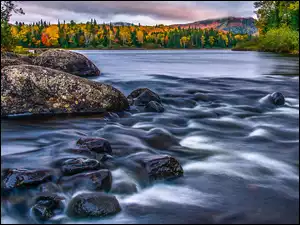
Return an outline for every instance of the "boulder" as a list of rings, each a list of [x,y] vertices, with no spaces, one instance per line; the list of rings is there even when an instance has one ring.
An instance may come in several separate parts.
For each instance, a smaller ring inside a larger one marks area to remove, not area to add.
[[[1,69],[7,66],[16,65],[27,64],[26,62],[21,60],[17,58],[12,59],[6,58],[2,59],[1,60]]]
[[[137,185],[131,182],[125,181],[121,181],[119,182],[113,183],[111,190],[112,193],[117,194],[118,194],[128,195],[139,192],[138,191],[136,186]]]
[[[155,101],[151,101],[145,106],[144,110],[147,112],[164,112],[164,107],[159,103]]]
[[[91,151],[97,153],[112,153],[112,149],[110,144],[106,139],[102,138],[80,138],[77,142],[76,144],[81,148],[86,148]]]
[[[271,101],[272,101],[274,105],[284,105],[285,103],[285,99],[283,94],[279,92],[275,92],[270,95]]]
[[[161,103],[161,100],[159,96],[154,92],[147,88],[139,88],[130,93],[127,98],[128,100],[131,105],[142,106],[146,106],[149,102],[154,101]]]
[[[52,175],[50,170],[26,169],[5,169],[2,174],[3,175],[2,180],[2,189],[5,191],[10,191],[16,188],[20,188],[24,187],[35,186],[52,179]]]
[[[58,183],[59,183],[64,190],[69,191],[69,190],[74,191],[81,189],[93,191],[110,191],[112,183],[112,176],[110,171],[106,169],[102,169],[102,170],[95,171],[87,173],[83,173],[61,178]]]
[[[26,63],[27,64],[32,64],[33,62],[34,56],[24,55],[18,54],[11,52],[1,52],[1,60],[5,59],[5,60],[9,59],[14,60],[12,59],[16,60],[17,59],[21,61]],[[14,64],[17,65],[19,64]],[[2,62],[1,63],[2,65]],[[2,69],[2,66],[1,67]]]
[[[71,51],[59,49],[51,49],[44,52],[39,55],[33,60],[33,64],[39,66],[48,67],[54,69],[60,70],[74,75],[83,76],[96,76],[100,75],[100,71],[88,58],[83,55],[82,54]]]
[[[5,67],[1,71],[1,116],[6,116],[12,114],[22,114],[26,113],[35,114],[47,114],[70,113],[86,113],[112,111],[121,111],[129,108],[127,98],[119,91],[112,86],[96,82],[53,69],[30,65],[18,65]]]
[[[183,175],[183,170],[180,164],[174,157],[167,155],[154,155],[146,152],[142,152],[132,155],[131,155],[126,158],[131,160],[135,163],[128,166],[128,168],[133,169],[134,172],[143,187],[144,186],[150,184],[156,181],[163,180],[171,180],[179,177]]]
[[[74,159],[69,159],[63,162],[62,167],[61,165],[61,170],[64,176],[65,175],[72,175],[86,171],[91,170],[96,170],[100,169],[100,164],[97,160],[93,159],[83,158],[76,158]]]
[[[93,217],[102,217],[115,214],[121,211],[121,208],[118,201],[115,196],[109,195],[103,193],[99,193],[95,192],[97,193],[86,193],[80,194],[73,198],[70,202],[67,209],[67,215],[70,217],[80,218]]]

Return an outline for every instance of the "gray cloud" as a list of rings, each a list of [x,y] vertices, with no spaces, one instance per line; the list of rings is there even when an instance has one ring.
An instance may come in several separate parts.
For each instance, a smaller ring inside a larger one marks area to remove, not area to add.
[[[176,2],[164,1],[166,2],[142,1],[137,2],[129,1],[59,1],[25,1],[18,4],[24,9],[26,16],[17,15],[13,15],[11,19],[13,21],[35,22],[41,19],[46,20],[51,22],[55,22],[59,19],[69,21],[73,19],[77,22],[85,22],[93,18],[100,22],[114,22],[119,19],[127,20],[126,22],[131,22],[140,19],[141,24],[148,23],[166,23],[191,22],[199,20],[229,16],[253,16],[253,2],[235,1],[204,1],[198,2],[194,1]]]

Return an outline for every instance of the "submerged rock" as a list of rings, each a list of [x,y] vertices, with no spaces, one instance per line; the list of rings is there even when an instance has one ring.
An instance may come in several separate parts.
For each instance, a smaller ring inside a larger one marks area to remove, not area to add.
[[[145,111],[150,112],[164,112],[164,107],[159,103],[155,101],[150,101],[145,107],[145,109],[144,107]]]
[[[61,188],[56,184],[52,182],[46,182],[48,183],[43,183],[38,186],[38,188],[40,192],[50,192],[48,193],[55,192],[62,192]]]
[[[99,76],[100,74],[100,70],[87,58],[83,55],[79,53],[61,49],[51,49],[42,53],[36,57],[33,61],[34,64],[39,66],[48,67],[50,68],[59,70],[70,73],[74,75],[83,76]]]
[[[82,148],[86,148],[91,151],[93,152],[100,153],[112,153],[112,149],[110,144],[106,139],[102,138],[81,138],[77,141],[77,145],[81,147]]]
[[[81,113],[85,113],[111,111],[120,111],[128,109],[129,106],[126,97],[120,91],[109,85],[91,81],[87,79],[75,76],[61,71],[30,65],[17,65],[15,66],[4,67],[1,71],[1,116],[6,116],[12,114],[21,114],[25,113],[34,114]]]
[[[143,185],[151,184],[155,181],[164,180],[169,180],[177,178],[183,175],[183,170],[180,164],[174,157],[167,155],[154,155],[147,153],[140,153],[129,156],[128,158],[135,162],[134,167],[134,171]]]
[[[96,193],[88,193],[80,194],[73,198],[70,202],[67,209],[67,215],[70,217],[84,218],[87,217],[102,217],[115,214],[121,211],[121,208],[118,201],[115,196],[109,195],[103,193],[99,193],[95,192]]]
[[[7,169],[3,171],[2,184],[2,189],[5,191],[9,191],[18,188],[24,187],[35,186],[52,179],[52,175],[50,170],[44,170],[24,169]]]
[[[113,183],[111,190],[112,193],[117,194],[122,194],[127,195],[135,193],[139,192],[138,191],[136,185],[134,183],[126,181],[121,181],[119,182]]]
[[[59,181],[59,186],[60,184],[62,188],[67,191],[71,190],[74,191],[81,189],[93,191],[110,191],[112,183],[112,176],[110,171],[106,169],[96,171],[87,173],[83,173],[70,176],[66,177],[62,177]]]
[[[160,99],[159,95],[147,88],[139,88],[130,93],[127,98],[129,102],[131,105],[142,106],[146,106],[149,102],[154,101],[161,103],[161,99]]]
[[[95,170],[100,169],[100,164],[97,160],[93,159],[83,158],[77,158],[75,159],[69,159],[63,162],[61,169],[62,173],[65,175],[71,175],[86,171],[91,170]]]

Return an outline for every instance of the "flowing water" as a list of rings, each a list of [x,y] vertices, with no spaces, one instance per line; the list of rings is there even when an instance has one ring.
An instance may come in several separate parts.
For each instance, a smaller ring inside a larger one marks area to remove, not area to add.
[[[120,159],[136,152],[147,152],[172,155],[180,161],[184,170],[184,176],[173,181],[157,183],[147,188],[138,187],[138,193],[127,196],[117,196],[122,209],[117,215],[95,220],[84,220],[84,223],[265,223],[299,223],[299,58],[259,52],[236,52],[224,50],[184,50],[112,51],[78,51],[91,59],[100,69],[103,75],[88,79],[113,85],[127,95],[132,91],[140,87],[147,87],[159,94],[165,108],[164,113],[145,113],[132,111],[125,113],[112,113],[108,115],[36,117],[1,119],[1,146],[2,166],[18,168],[33,168],[46,167],[54,160],[66,154],[63,150],[76,142],[80,137],[93,136],[107,138],[111,144],[114,154]],[[264,97],[275,91],[281,92],[285,97],[285,105],[276,107],[268,103]],[[138,183],[123,167],[115,167],[112,171],[113,181],[128,180]],[[22,222],[21,218],[11,212],[8,207],[2,207],[1,219],[3,223]],[[83,221],[60,220],[65,223],[79,222]]]

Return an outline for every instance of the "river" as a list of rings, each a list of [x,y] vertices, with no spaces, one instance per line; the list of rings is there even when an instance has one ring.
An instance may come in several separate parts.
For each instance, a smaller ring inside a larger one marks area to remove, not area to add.
[[[46,166],[62,155],[63,150],[83,136],[93,136],[107,138],[119,158],[141,151],[172,155],[181,162],[184,172],[184,176],[173,181],[157,183],[147,188],[138,187],[138,193],[127,196],[116,196],[123,210],[117,215],[101,219],[83,221],[85,223],[299,223],[299,58],[268,53],[221,50],[116,50],[104,51],[89,50],[79,52],[85,55],[95,63],[102,72],[101,76],[88,78],[95,81],[110,84],[122,91],[126,96],[139,87],[147,87],[160,95],[165,109],[164,113],[139,113],[132,111],[128,113],[112,113],[104,117],[100,115],[80,116],[56,116],[37,118],[13,118],[1,120],[1,146],[2,166],[18,168],[31,166],[38,167]],[[276,107],[266,106],[260,99],[276,90],[285,96],[285,105]],[[1,223],[25,222],[2,203]],[[123,168],[112,169],[113,181],[130,180],[138,184]],[[61,220],[65,223],[78,222],[82,221]]]

